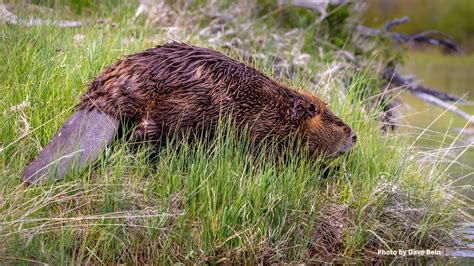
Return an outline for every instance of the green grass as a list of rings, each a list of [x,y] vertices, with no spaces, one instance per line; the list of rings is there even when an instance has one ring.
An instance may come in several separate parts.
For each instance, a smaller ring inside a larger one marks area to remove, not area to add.
[[[62,181],[39,186],[25,186],[20,180],[22,170],[52,137],[70,114],[87,85],[102,69],[123,55],[142,50],[167,40],[167,34],[145,25],[143,20],[133,21],[131,8],[110,16],[117,26],[89,24],[77,29],[61,29],[48,26],[31,28],[0,25],[0,97],[1,124],[0,129],[0,262],[42,262],[50,264],[83,263],[103,264],[122,263],[286,262],[316,260],[322,257],[362,257],[376,253],[378,249],[434,249],[450,245],[452,224],[458,216],[459,202],[454,198],[446,175],[435,161],[424,165],[417,163],[418,153],[406,144],[404,139],[392,135],[382,136],[377,112],[365,112],[368,102],[358,96],[369,77],[361,74],[346,89],[345,100],[339,97],[339,82],[335,77],[323,76],[316,89],[307,73],[297,69],[294,76],[282,80],[290,86],[312,90],[330,102],[330,107],[354,128],[360,139],[351,153],[324,164],[299,153],[278,157],[272,152],[254,154],[245,137],[235,137],[225,125],[214,140],[188,144],[171,141],[150,157],[149,147],[144,146],[133,152],[124,140],[120,140],[91,167]],[[197,45],[209,46],[206,38],[189,32],[178,38]],[[273,74],[272,58],[254,61],[254,66],[268,74]],[[250,47],[251,51],[273,54],[278,46],[270,43],[264,47]],[[235,58],[240,57],[239,49],[226,52]]]

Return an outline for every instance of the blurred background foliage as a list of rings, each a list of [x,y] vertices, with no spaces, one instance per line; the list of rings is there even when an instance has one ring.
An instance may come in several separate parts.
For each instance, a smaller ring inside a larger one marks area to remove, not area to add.
[[[70,8],[75,14],[79,15],[91,13],[95,13],[102,10],[110,10],[119,7],[127,2],[127,1],[123,0],[102,0],[98,1],[94,0],[31,0],[30,3],[32,4],[44,6],[57,9],[58,7],[59,9]],[[135,2],[133,1],[128,1],[129,2]]]

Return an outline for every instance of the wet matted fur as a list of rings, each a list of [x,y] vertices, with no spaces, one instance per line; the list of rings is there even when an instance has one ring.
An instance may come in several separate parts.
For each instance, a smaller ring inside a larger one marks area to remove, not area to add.
[[[184,132],[193,133],[206,132],[211,135],[216,130],[219,120],[231,115],[237,129],[246,129],[249,136],[257,142],[267,139],[281,140],[293,134],[299,135],[303,145],[311,152],[334,156],[348,151],[356,141],[356,136],[350,127],[334,114],[322,100],[308,93],[301,93],[274,80],[254,68],[214,50],[175,42],[171,42],[142,52],[127,56],[109,67],[93,80],[78,106],[78,112],[100,114],[112,123],[105,123],[101,130],[108,134],[97,134],[108,138],[100,143],[110,144],[109,125],[115,132],[117,121],[125,119],[137,126],[133,134],[136,140],[153,141],[160,141],[173,134]],[[26,182],[40,183],[54,175],[58,179],[63,177],[68,171],[53,174],[50,166],[55,156],[60,154],[59,150],[65,150],[81,154],[82,150],[74,151],[63,146],[72,146],[64,138],[54,138],[47,147],[59,147],[48,152],[48,158],[41,155],[29,165],[23,177]],[[100,145],[96,150],[102,150],[106,146]],[[39,177],[30,173],[43,173]],[[38,168],[38,166],[46,167],[47,171]],[[85,158],[80,160],[86,162],[91,161]],[[81,135],[68,133],[76,137]],[[98,121],[104,119],[94,118]],[[99,151],[94,150],[94,155]]]

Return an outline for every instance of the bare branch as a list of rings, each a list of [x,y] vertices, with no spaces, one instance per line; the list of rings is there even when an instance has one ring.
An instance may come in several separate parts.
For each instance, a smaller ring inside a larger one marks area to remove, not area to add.
[[[432,45],[441,46],[445,47],[448,50],[454,52],[458,52],[459,48],[457,44],[447,35],[435,30],[431,30],[418,33],[414,34],[406,34],[395,32],[390,31],[392,27],[405,23],[409,21],[409,17],[404,17],[399,19],[395,19],[386,23],[383,30],[381,29],[376,29],[360,25],[357,26],[356,29],[360,34],[367,37],[378,36],[384,36],[388,35],[391,39],[397,42],[404,43],[410,42],[423,43],[427,43]]]
[[[392,20],[386,23],[385,22],[384,28],[387,32],[391,30],[392,27],[396,26],[409,22],[409,17],[407,16],[401,18]]]
[[[436,105],[446,109],[451,112],[463,118],[469,122],[474,124],[474,116],[467,113],[460,109],[455,106],[456,103],[463,102],[462,98],[443,92],[414,83],[412,78],[406,78],[398,74],[395,70],[390,68],[384,71],[384,78],[390,83],[396,86],[403,87],[407,88],[412,94],[418,98],[428,103]]]
[[[414,91],[423,93],[431,95],[443,101],[462,102],[465,100],[457,96],[453,95],[431,88],[426,87],[415,83],[412,77],[404,77],[397,73],[395,69],[389,68],[384,71],[383,77],[389,82],[397,86],[404,86],[410,90],[410,91]]]
[[[428,103],[434,104],[450,111],[455,114],[456,114],[471,123],[474,123],[474,116],[469,114],[458,108],[452,103],[447,103],[432,95],[417,91],[412,91],[412,94],[418,98]]]

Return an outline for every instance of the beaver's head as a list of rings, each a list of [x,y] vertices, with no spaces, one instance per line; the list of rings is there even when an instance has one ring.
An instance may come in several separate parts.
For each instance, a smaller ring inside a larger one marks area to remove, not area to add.
[[[298,103],[299,107],[298,108],[300,113],[304,114],[299,130],[303,134],[305,143],[310,152],[322,154],[331,157],[340,155],[350,150],[357,140],[357,136],[349,126],[333,113],[331,111],[326,103],[314,96],[305,93],[305,99],[303,99]]]

